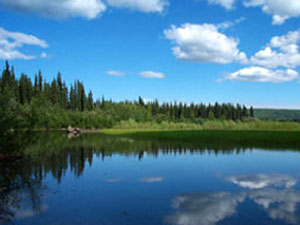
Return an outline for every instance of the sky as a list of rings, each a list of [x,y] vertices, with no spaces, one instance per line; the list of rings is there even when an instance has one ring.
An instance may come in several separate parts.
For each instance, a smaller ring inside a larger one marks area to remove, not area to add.
[[[83,82],[87,90],[92,90],[95,99],[104,96],[115,101],[134,100],[140,96],[147,100],[157,99],[161,102],[166,101],[181,101],[189,103],[237,103],[263,108],[281,108],[300,109],[300,84],[299,80],[300,56],[299,48],[300,36],[300,0],[52,0],[0,0],[0,66],[2,70],[7,59],[14,67],[18,77],[23,72],[32,78],[40,69],[46,81],[51,81],[60,71],[69,86],[76,78]]]

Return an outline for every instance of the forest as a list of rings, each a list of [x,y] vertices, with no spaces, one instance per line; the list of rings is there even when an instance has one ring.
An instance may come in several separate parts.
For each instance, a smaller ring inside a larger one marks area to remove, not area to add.
[[[3,69],[0,80],[0,126],[3,132],[24,129],[54,129],[65,128],[69,125],[88,129],[111,128],[127,122],[132,123],[154,122],[158,124],[165,123],[187,123],[200,124],[208,120],[248,121],[255,116],[253,107],[248,108],[244,105],[222,104],[217,103],[205,105],[192,103],[188,104],[180,102],[166,102],[160,103],[157,99],[146,103],[141,96],[135,101],[128,101],[116,102],[102,98],[94,99],[92,91],[87,92],[82,82],[77,80],[69,86],[64,82],[60,73],[51,82],[47,82],[40,71],[32,79],[23,72],[17,79],[13,66],[12,68],[7,61]]]

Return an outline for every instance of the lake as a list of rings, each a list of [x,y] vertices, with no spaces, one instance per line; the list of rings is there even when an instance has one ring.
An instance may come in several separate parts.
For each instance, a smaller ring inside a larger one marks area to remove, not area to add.
[[[1,160],[1,185],[0,220],[2,224],[33,225],[135,225],[259,225],[271,224],[275,225],[300,224],[300,152],[297,147],[290,146],[283,148],[270,145],[266,148],[261,147],[254,142],[245,146],[230,144],[222,145],[222,141],[215,143],[146,140],[97,134],[87,134],[72,138],[60,133],[34,134],[25,140],[13,142],[22,150],[22,156],[11,161]]]

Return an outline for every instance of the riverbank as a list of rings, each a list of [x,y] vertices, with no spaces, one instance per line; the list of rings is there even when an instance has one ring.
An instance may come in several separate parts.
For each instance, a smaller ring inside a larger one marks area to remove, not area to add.
[[[127,121],[122,121],[116,125],[110,128],[92,128],[78,127],[81,134],[98,133],[110,134],[121,135],[135,133],[156,132],[160,132],[164,131],[168,132],[185,131],[247,131],[256,132],[260,131],[281,132],[295,132],[300,133],[300,123],[296,122],[280,121],[268,121],[258,120],[242,121],[220,120],[205,120],[200,123],[184,122],[163,122],[159,123],[155,122],[137,122],[133,120],[129,120]],[[67,128],[32,128],[30,129],[16,129],[18,130],[11,129],[8,133],[14,134],[15,132],[20,131],[24,132],[28,131],[41,132],[67,132]]]

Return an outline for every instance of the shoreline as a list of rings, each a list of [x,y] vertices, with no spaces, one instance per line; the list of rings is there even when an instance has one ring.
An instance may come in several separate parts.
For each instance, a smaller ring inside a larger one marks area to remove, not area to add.
[[[209,129],[187,128],[170,128],[172,129],[166,128],[132,128],[126,129],[114,128],[92,129],[81,129],[80,127],[80,134],[92,134],[99,133],[113,135],[123,134],[138,133],[159,132],[174,132],[199,131],[204,132],[206,131],[211,132],[215,131],[220,132],[270,132],[284,132],[299,133],[300,135],[300,128],[299,130],[295,129],[290,130],[286,129]],[[37,132],[64,132],[68,133],[66,128],[53,128],[51,129],[22,129],[18,130],[24,132],[28,131]]]

